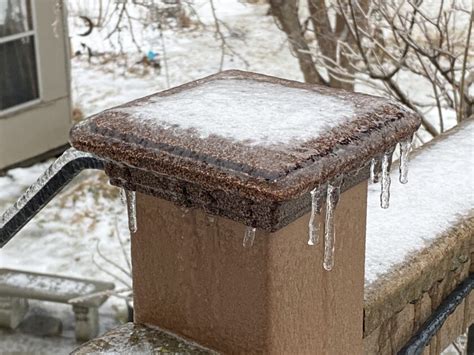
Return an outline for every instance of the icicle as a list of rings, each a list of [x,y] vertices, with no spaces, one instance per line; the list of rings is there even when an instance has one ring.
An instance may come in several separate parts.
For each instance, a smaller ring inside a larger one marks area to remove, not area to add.
[[[252,247],[254,242],[256,232],[256,228],[250,227],[246,227],[246,230],[244,236],[243,243],[243,247],[248,248]]]
[[[386,209],[389,207],[390,193],[391,178],[390,177],[390,171],[392,155],[393,151],[389,151],[384,153],[382,160],[382,169],[381,188],[381,192],[380,199],[382,208]]]
[[[125,192],[127,204],[128,221],[129,225],[129,229],[131,234],[135,233],[137,230],[136,206],[136,194],[134,191],[130,191],[126,190]]]
[[[374,157],[371,161],[370,170],[370,181],[373,183],[375,183],[376,175],[375,170],[377,161]]]
[[[342,177],[340,177],[328,184],[327,192],[326,205],[325,227],[324,244],[324,255],[323,266],[325,270],[330,271],[333,269],[334,263],[335,239],[336,233],[334,221],[335,215],[335,209],[338,203],[340,194],[340,189],[342,182]]]
[[[377,157],[371,160],[370,171],[370,181],[373,183],[377,183],[379,180],[380,175],[381,171],[381,159]]]
[[[122,188],[121,190],[120,188],[120,199],[123,205],[126,206],[127,206],[127,203],[126,190]]]
[[[321,212],[321,191],[318,186],[310,192],[311,198],[311,206],[312,206],[309,224],[309,234],[308,245],[312,246],[317,244],[319,240],[320,223],[317,218]]]
[[[404,141],[400,142],[400,154],[399,171],[400,175],[399,176],[399,180],[402,184],[406,184],[408,181],[407,177],[408,173],[409,151],[410,153],[411,147],[412,137],[410,137],[410,138]]]

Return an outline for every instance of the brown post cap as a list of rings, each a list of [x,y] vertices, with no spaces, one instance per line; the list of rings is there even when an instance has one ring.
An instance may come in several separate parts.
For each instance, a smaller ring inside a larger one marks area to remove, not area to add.
[[[421,120],[417,114],[388,99],[247,72],[232,70],[223,72],[198,80],[106,110],[76,125],[71,132],[71,144],[77,149],[95,154],[107,161],[106,170],[113,184],[173,201],[183,206],[204,208],[207,212],[224,216],[254,227],[275,231],[304,214],[310,209],[309,191],[341,174],[353,177],[344,182],[345,190],[366,177],[367,167],[371,159],[391,149],[400,141],[408,139],[419,127]]]

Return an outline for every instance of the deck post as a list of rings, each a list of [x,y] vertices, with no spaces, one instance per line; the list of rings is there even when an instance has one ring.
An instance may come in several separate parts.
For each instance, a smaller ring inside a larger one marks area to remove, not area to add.
[[[409,140],[421,123],[419,115],[389,100],[242,71],[226,71],[101,112],[71,130],[71,142],[74,148],[94,154],[105,161],[105,171],[113,184],[126,190],[131,235],[135,322],[162,328],[223,353],[310,354],[359,354],[363,352],[363,304],[367,181],[371,171],[383,181],[383,204],[387,206],[391,154],[398,142]],[[310,216],[319,221],[319,242],[316,246],[313,232],[318,226]]]
[[[242,248],[245,225],[221,217],[211,217],[201,210],[195,209],[186,212],[169,202],[142,194],[138,194],[138,230],[132,239],[132,251],[134,286],[135,322],[158,326],[225,353],[311,354],[363,354],[362,336],[366,202],[366,181],[342,194],[337,210],[336,223],[337,233],[334,270],[328,272],[322,267],[323,252],[321,245],[312,247],[307,246],[309,213],[273,234],[257,230],[253,248]]]

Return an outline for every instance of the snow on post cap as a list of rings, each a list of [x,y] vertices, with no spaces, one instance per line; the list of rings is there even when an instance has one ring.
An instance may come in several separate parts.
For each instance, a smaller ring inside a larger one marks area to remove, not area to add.
[[[411,136],[422,122],[417,114],[387,99],[247,72],[232,70],[226,71],[115,107],[93,116],[72,128],[71,143],[77,149],[93,153],[109,161],[106,168],[113,184],[173,201],[179,204],[204,208],[207,212],[224,216],[258,228],[275,231],[310,210],[309,191],[341,174],[349,174],[367,165],[370,160]],[[359,183],[360,179],[352,179],[352,184]]]

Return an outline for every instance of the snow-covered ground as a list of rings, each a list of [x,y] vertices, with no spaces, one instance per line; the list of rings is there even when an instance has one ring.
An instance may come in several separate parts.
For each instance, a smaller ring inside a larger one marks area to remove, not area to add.
[[[131,279],[102,257],[98,252],[119,265],[127,271],[127,262],[120,246],[119,235],[127,250],[130,242],[125,209],[120,199],[118,189],[109,185],[105,176],[99,172],[88,172],[82,174],[29,223],[15,238],[0,251],[0,268],[4,267],[22,270],[80,277],[98,280],[113,281],[118,289],[126,287],[108,273],[116,274],[130,287]],[[14,352],[23,351],[53,353],[68,353],[77,346],[74,337],[74,324],[71,306],[32,301],[28,315],[46,313],[62,320],[64,329],[61,337],[42,338],[24,334],[20,331],[11,332],[0,329],[0,353],[6,350]],[[25,169],[13,169],[5,176],[0,178],[0,212],[11,205],[26,188],[35,181],[52,161],[48,161]],[[119,324],[126,316],[126,307],[123,299],[111,297],[100,309],[101,333]]]
[[[25,270],[112,281],[122,288],[121,282],[113,278],[110,273],[116,274],[129,285],[130,279],[97,253],[98,246],[105,256],[126,269],[127,263],[120,247],[118,234],[128,248],[129,240],[125,209],[120,200],[118,189],[109,185],[105,176],[99,172],[88,172],[82,174],[21,231],[18,236],[0,251],[0,266]],[[235,0],[215,0],[218,18],[227,25],[222,28],[227,42],[238,55],[232,55],[228,49],[224,62],[224,69],[238,68],[298,80],[303,80],[297,61],[289,52],[285,35],[276,27],[272,17],[266,15],[268,6]],[[93,57],[91,65],[83,55],[72,60],[72,83],[74,106],[81,109],[85,116],[168,87],[164,67],[160,73],[152,70],[144,74],[141,65],[129,65],[130,70],[114,61],[98,64],[101,59]],[[214,73],[219,69],[221,51],[220,42],[216,39],[209,2],[205,0],[195,1],[195,8],[205,26],[179,31],[164,28],[163,33],[168,68],[169,86],[173,86]],[[30,314],[46,313],[62,319],[65,330],[61,337],[42,338],[24,334],[20,331],[11,332],[0,329],[0,351],[22,352],[67,353],[76,346],[73,331],[73,317],[71,307],[36,302],[32,302]],[[80,37],[76,34],[82,31],[77,15],[85,14],[93,8],[94,0],[73,0],[71,4],[71,29],[73,51],[80,49],[83,42],[98,52],[116,51],[118,44],[105,39],[108,30],[99,31],[95,29],[90,37]],[[45,162],[26,169],[16,169],[0,179],[0,211],[4,211],[45,169],[51,162]],[[101,318],[101,332],[109,329],[123,320],[125,312],[124,300],[111,297],[100,310]],[[149,51],[163,52],[163,43],[156,29],[135,27],[135,32],[145,54]],[[133,64],[140,56],[130,38],[124,35],[123,42],[126,60]],[[420,83],[411,78],[403,78],[409,82],[414,92],[422,92]]]
[[[11,242],[0,251],[0,267],[81,277],[115,282],[118,288],[123,288],[120,282],[110,276],[111,271],[129,284],[130,279],[97,254],[98,245],[103,255],[127,269],[126,263],[117,236],[117,231],[129,248],[129,235],[125,208],[121,202],[118,189],[109,185],[105,176],[99,172],[87,172],[82,174],[33,219]],[[248,68],[238,57],[225,56],[225,69],[240,68],[298,80],[302,79],[296,60],[288,51],[284,34],[277,29],[271,16],[265,16],[267,7],[259,5],[248,5],[235,0],[216,1],[218,15],[233,31],[226,40],[248,61]],[[143,75],[127,71],[113,63],[98,65],[82,57],[72,59],[72,84],[74,105],[82,110],[86,116],[139,97],[168,88],[167,81],[163,72]],[[170,85],[175,86],[194,79],[215,73],[219,69],[220,47],[211,28],[203,28],[193,31],[163,32],[167,51]],[[29,315],[46,314],[62,319],[64,330],[61,337],[43,337],[23,334],[21,330],[13,331],[0,330],[0,352],[46,353],[67,354],[75,347],[73,314],[71,306],[32,301]],[[33,183],[52,161],[48,161],[25,169],[14,169],[0,179],[0,212],[12,204],[29,185]],[[125,319],[126,309],[122,299],[111,297],[100,309],[101,333],[111,328]],[[112,50],[104,39],[105,32],[95,32],[88,40],[90,45],[105,43],[98,51]],[[197,6],[202,21],[211,25],[212,19],[207,1],[201,1],[202,5]],[[146,50],[162,50],[161,42],[147,31]],[[75,36],[75,26],[72,18],[71,34],[74,48],[78,48],[84,39]],[[89,9],[90,2],[82,2],[82,11]],[[132,44],[128,42],[125,47],[132,48]]]
[[[303,80],[296,58],[291,55],[288,48],[285,34],[276,27],[273,17],[266,15],[268,6],[250,4],[236,0],[221,0],[216,2],[217,15],[231,30],[223,29],[229,46],[239,54],[234,56],[227,49],[223,69],[243,69],[296,80]],[[145,75],[138,74],[139,70],[130,71],[111,62],[104,65],[91,64],[84,58],[76,58],[72,60],[73,79],[72,85],[75,103],[87,116],[107,108],[168,88],[165,68],[161,69],[161,74],[152,71]],[[219,70],[221,51],[220,42],[216,39],[208,0],[196,1],[196,9],[205,26],[195,30],[164,30],[163,35],[167,56],[169,79],[171,87],[215,73]],[[96,49],[98,43],[102,43],[97,52],[110,51],[113,44],[103,39],[107,31],[95,32],[86,40],[73,36],[73,47],[80,49],[80,43],[85,43]],[[156,31],[146,28],[142,33],[143,48],[145,52],[151,51],[162,52],[162,42]],[[127,56],[138,59],[135,47],[129,37],[124,37]],[[137,35],[141,34],[140,30],[136,29]],[[129,59],[132,67],[134,61]],[[99,61],[93,58],[92,63]]]

